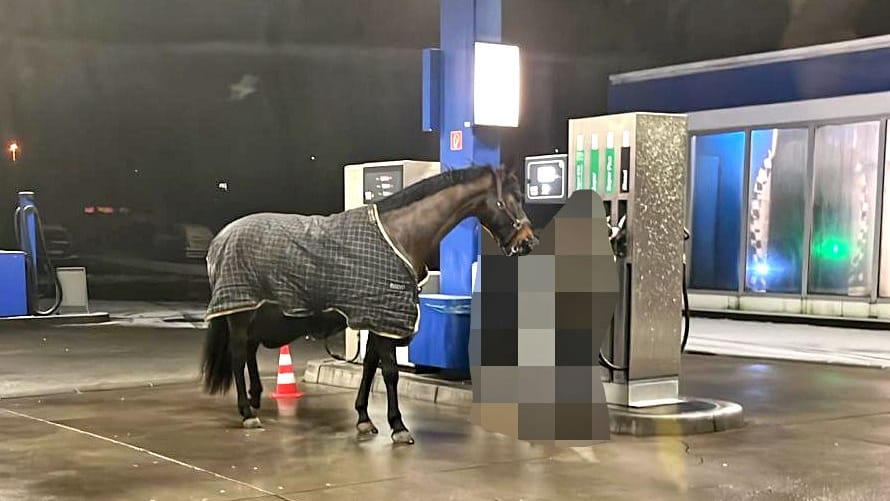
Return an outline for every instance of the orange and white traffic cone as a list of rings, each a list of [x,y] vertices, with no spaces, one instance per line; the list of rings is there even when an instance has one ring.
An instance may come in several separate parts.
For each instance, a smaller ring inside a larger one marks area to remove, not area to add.
[[[296,399],[302,397],[303,395],[296,383],[292,362],[288,345],[284,345],[280,349],[276,392],[272,394],[272,398],[277,400]]]
[[[282,417],[294,417],[297,413],[297,405],[298,399],[304,395],[297,386],[293,369],[292,361],[288,345],[284,345],[280,349],[276,391],[272,394],[272,398],[276,400],[278,415]]]

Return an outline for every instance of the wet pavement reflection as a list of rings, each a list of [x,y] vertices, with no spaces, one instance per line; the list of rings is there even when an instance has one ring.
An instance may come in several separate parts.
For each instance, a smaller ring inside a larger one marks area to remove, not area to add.
[[[736,401],[744,406],[748,425],[742,430],[688,437],[635,438],[615,436],[609,441],[584,449],[550,449],[486,432],[469,423],[469,410],[402,399],[403,418],[418,440],[414,446],[396,446],[390,441],[384,397],[373,393],[370,411],[381,433],[369,440],[356,438],[353,390],[301,384],[306,395],[289,409],[277,410],[275,401],[266,396],[260,415],[265,428],[245,431],[240,425],[232,394],[220,398],[204,396],[196,384],[0,400],[0,500],[360,500],[473,500],[656,499],[660,500],[885,499],[890,480],[885,473],[890,463],[890,383],[886,371],[687,355],[684,359],[683,394]],[[266,378],[263,383],[270,394],[276,379]]]

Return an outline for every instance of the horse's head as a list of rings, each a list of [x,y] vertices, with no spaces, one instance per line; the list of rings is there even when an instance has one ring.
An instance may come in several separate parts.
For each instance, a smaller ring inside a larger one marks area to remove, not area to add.
[[[523,210],[521,183],[515,167],[493,169],[494,182],[486,194],[477,216],[481,224],[498,243],[507,256],[528,255],[539,242],[529,219]]]

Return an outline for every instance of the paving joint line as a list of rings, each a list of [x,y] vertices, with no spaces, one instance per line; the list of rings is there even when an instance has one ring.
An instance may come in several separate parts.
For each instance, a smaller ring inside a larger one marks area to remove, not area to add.
[[[512,460],[494,461],[487,463],[479,463],[461,466],[457,466],[452,468],[447,468],[427,473],[450,473],[473,470],[483,468],[490,466],[517,464],[551,459],[555,455],[546,455],[539,457],[521,458]]]
[[[490,466],[538,461],[547,459],[553,455],[546,455],[539,457],[521,458],[512,460],[494,461],[487,463],[478,463],[451,468],[448,468],[419,472],[433,475],[457,472],[483,468]],[[353,487],[400,480],[407,478],[407,476],[403,475],[402,476],[390,477],[364,481],[333,485],[328,487],[289,492],[293,494],[304,494],[325,491],[338,488],[351,488]]]
[[[45,424],[101,440],[142,453],[149,455],[179,466],[210,475],[214,477],[252,489],[261,493],[267,496],[271,496],[284,501],[297,501],[297,500],[285,497],[280,494],[269,491],[257,486],[184,462],[141,447],[130,444],[67,425],[58,423],[8,409],[1,409],[11,415]]]
[[[540,457],[521,458],[513,460],[493,461],[489,463],[478,463],[452,468],[447,468],[420,472],[427,474],[437,474],[457,472],[467,470],[483,468],[488,466],[545,460],[553,455],[545,455]],[[333,489],[353,487],[400,480],[407,478],[406,474],[400,476],[390,477],[364,481],[332,485],[331,487],[325,487],[312,489],[292,491],[288,494],[305,494],[326,491]]]
[[[811,424],[826,423],[847,420],[882,416],[886,415],[890,415],[890,410],[885,410],[876,412],[860,414],[812,419],[786,423],[782,424],[786,426],[798,426]]]
[[[723,430],[718,433],[725,435],[743,433],[747,430],[756,429],[785,428],[789,428],[848,420],[890,415],[890,411],[880,411],[880,412],[843,416],[831,417],[797,421],[772,423],[766,423],[746,422],[744,427],[735,429]],[[709,434],[699,434],[687,436],[689,438],[707,435]]]
[[[882,442],[875,440],[863,438],[850,437],[846,436],[840,436],[840,438],[847,440],[863,443],[883,447],[890,447],[890,442]]]

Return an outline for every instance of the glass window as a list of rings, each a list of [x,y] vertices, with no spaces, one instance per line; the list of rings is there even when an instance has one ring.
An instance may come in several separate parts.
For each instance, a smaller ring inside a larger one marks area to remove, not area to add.
[[[693,179],[690,272],[690,289],[737,290],[741,227],[743,220],[743,196],[746,132],[740,131],[692,137],[692,173]]]
[[[810,258],[808,283],[809,293],[851,296],[868,296],[873,283],[872,266],[877,176],[879,156],[879,121],[872,122],[820,127],[816,129],[814,157],[813,218],[813,231],[810,244]]]
[[[886,147],[884,173],[883,206],[881,243],[879,288],[879,297],[890,297],[890,141],[886,141]],[[890,139],[890,129],[886,138]]]
[[[808,129],[768,129],[752,131],[750,161],[746,277],[746,292],[800,293],[803,267],[803,245],[808,134]]]

